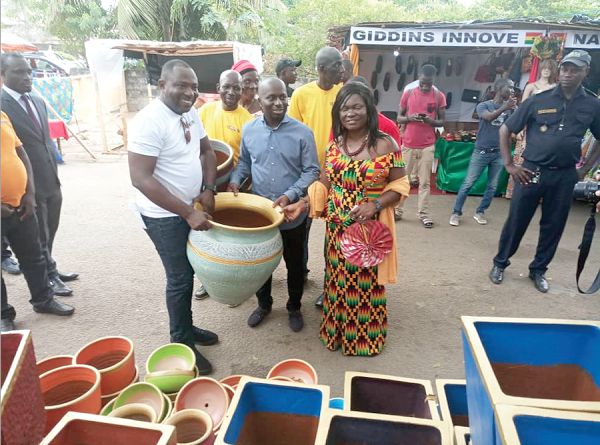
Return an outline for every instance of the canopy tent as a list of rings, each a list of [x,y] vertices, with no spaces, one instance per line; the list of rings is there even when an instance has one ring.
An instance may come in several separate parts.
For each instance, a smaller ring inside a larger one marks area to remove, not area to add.
[[[168,42],[124,40],[111,48],[123,50],[124,57],[144,59],[149,81],[153,85],[157,84],[162,66],[168,59],[179,58],[185,60],[193,68],[197,75],[200,92],[215,93],[220,73],[228,69],[237,61],[245,59],[250,60],[257,68],[259,73],[263,71],[262,56],[262,51],[260,46],[227,41],[206,41],[202,40],[186,42]]]
[[[2,31],[0,46],[2,52],[20,52],[37,51],[38,49],[36,46],[24,39],[10,32],[6,31]]]

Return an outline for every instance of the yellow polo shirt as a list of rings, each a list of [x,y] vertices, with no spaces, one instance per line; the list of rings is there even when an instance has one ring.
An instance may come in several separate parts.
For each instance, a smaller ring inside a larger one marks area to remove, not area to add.
[[[240,154],[240,148],[242,127],[249,121],[255,118],[243,107],[239,105],[234,111],[227,111],[223,109],[221,101],[206,103],[199,110],[199,115],[209,139],[215,139],[223,141],[232,147],[234,154],[234,165],[236,165]]]
[[[21,200],[26,191],[27,183],[27,172],[24,164],[18,155],[16,149],[22,145],[13,128],[9,118],[4,112],[1,112],[1,122],[0,120],[1,131],[1,202],[15,207],[20,207]]]
[[[320,165],[323,165],[327,148],[329,144],[332,127],[332,108],[337,95],[342,86],[341,84],[334,85],[330,90],[323,90],[318,86],[316,80],[300,87],[295,90],[291,98],[288,112],[289,116],[307,125],[314,133],[319,161]]]

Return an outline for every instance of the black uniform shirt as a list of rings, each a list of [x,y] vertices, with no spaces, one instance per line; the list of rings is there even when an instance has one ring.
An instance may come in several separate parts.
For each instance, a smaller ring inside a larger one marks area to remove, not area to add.
[[[546,167],[566,168],[575,166],[580,159],[582,139],[588,127],[596,139],[600,140],[600,100],[586,93],[582,86],[575,92],[571,100],[567,101],[562,92],[562,87],[558,86],[550,90],[540,93],[524,101],[514,114],[504,123],[512,133],[517,134],[527,126],[526,141],[526,147],[522,157],[531,162]]]

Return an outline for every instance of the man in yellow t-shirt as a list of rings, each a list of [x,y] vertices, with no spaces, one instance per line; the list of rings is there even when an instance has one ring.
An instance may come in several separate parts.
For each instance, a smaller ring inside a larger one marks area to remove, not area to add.
[[[316,143],[319,165],[323,168],[326,152],[329,142],[332,129],[332,108],[337,95],[342,85],[340,84],[344,70],[341,53],[333,47],[323,47],[316,54],[316,67],[318,75],[318,80],[311,82],[296,89],[292,95],[288,112],[289,116],[305,124],[313,131]],[[312,220],[308,217],[306,231],[304,267],[304,280],[308,279],[308,238]],[[315,304],[321,308],[323,295],[321,293]]]
[[[239,157],[242,127],[254,117],[243,107],[239,105],[242,90],[241,81],[241,75],[235,71],[231,70],[227,70],[221,74],[217,88],[221,100],[203,105],[199,110],[199,115],[203,125],[209,138],[223,141],[232,147],[234,154],[234,167]]]
[[[35,211],[35,190],[31,165],[29,159],[6,114],[1,111],[1,163],[1,235],[6,237],[19,261],[31,295],[30,302],[36,312],[60,315],[71,315],[75,309],[54,299],[54,293],[49,283],[46,260],[42,253],[39,235],[39,229]],[[1,283],[1,321],[0,328],[2,332],[14,329],[15,310],[8,302],[6,286],[2,276]]]
[[[320,165],[323,165],[332,127],[332,118],[331,113],[335,99],[342,85],[340,83],[344,69],[342,63],[342,57],[339,51],[332,47],[324,47],[319,50],[316,56],[316,67],[318,75],[318,80],[311,82],[296,89],[291,99],[288,112],[289,116],[307,125],[314,133]]]

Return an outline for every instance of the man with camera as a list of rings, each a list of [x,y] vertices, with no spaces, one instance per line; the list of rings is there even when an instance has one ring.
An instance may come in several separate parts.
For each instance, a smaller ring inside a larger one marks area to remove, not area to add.
[[[581,155],[581,140],[589,128],[596,139],[600,140],[600,101],[585,92],[582,82],[590,71],[591,56],[584,50],[573,50],[560,61],[559,86],[527,99],[500,129],[500,146],[506,170],[515,179],[515,187],[509,213],[500,237],[498,252],[493,261],[494,265],[488,276],[493,283],[500,284],[504,277],[504,269],[510,265],[509,259],[516,251],[541,200],[542,212],[539,237],[535,258],[529,265],[529,276],[538,291],[545,293],[550,289],[545,273],[555,253],[567,220],[573,197],[573,189],[578,179],[577,163]],[[527,145],[523,154],[524,160],[522,167],[513,163],[510,151],[510,135],[518,133],[527,126]],[[596,141],[586,164],[593,165],[600,154]]]

